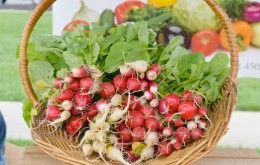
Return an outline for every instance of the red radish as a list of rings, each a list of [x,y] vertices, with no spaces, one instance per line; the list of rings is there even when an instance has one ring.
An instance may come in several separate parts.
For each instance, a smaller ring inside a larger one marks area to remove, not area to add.
[[[145,99],[149,101],[152,100],[155,96],[153,95],[155,94],[149,91],[145,91],[144,94]]]
[[[131,145],[130,145],[127,143],[122,142],[120,138],[117,144],[117,147],[120,149],[125,151],[130,150]]]
[[[158,99],[154,99],[150,101],[150,106],[154,108],[157,108],[159,104],[159,100]]]
[[[70,111],[73,116],[79,116],[84,112],[76,108],[72,108],[71,111]]]
[[[124,129],[119,132],[120,136],[119,136],[122,141],[123,142],[127,143],[132,141],[132,136],[130,130],[129,130],[126,128]]]
[[[197,103],[195,104],[200,106],[202,104],[203,98],[203,97],[199,95],[195,95],[193,98],[195,103]]]
[[[67,100],[66,100],[62,102],[61,106],[63,110],[67,110],[68,111],[72,109],[73,105],[73,103],[71,101]]]
[[[82,67],[74,68],[71,70],[72,74],[73,77],[78,78],[82,78],[88,76],[88,74],[87,70],[85,66],[80,66]]]
[[[145,116],[141,110],[136,111],[138,110],[133,110],[129,112],[129,116],[132,117],[137,117],[144,118]]]
[[[166,100],[160,100],[159,103],[158,107],[159,105],[159,112],[162,114],[166,114],[169,110],[168,104]]]
[[[156,71],[152,70],[150,70],[146,72],[146,76],[147,80],[152,81],[153,81],[157,78],[157,74]]]
[[[145,127],[146,127],[148,131],[156,131],[158,128],[160,123],[159,122],[155,117],[150,117],[146,119],[145,122]]]
[[[191,131],[191,135],[194,140],[199,140],[202,136],[202,130],[200,128],[196,128]]]
[[[84,119],[80,117],[81,118],[76,117],[72,117],[66,125],[66,129],[67,133],[71,135],[75,135],[84,125]]]
[[[136,116],[132,116],[128,119],[127,124],[127,126],[132,129],[136,128],[137,127],[142,127],[144,124],[144,119],[142,117]]]
[[[95,104],[93,104],[86,110],[85,115],[85,119],[88,120],[92,120],[98,113],[98,112],[97,108]]]
[[[172,144],[167,142],[162,142],[164,143],[159,144],[158,148],[159,156],[164,157],[166,157],[170,155],[173,151],[173,145]]]
[[[175,94],[171,94],[166,97],[165,98],[165,99],[167,102],[170,110],[174,112],[178,111],[178,107],[180,103],[180,99],[179,96],[178,96]]]
[[[122,75],[120,74],[114,77],[112,83],[113,81],[113,84],[118,92],[122,93],[123,92],[127,89],[127,81],[125,77]]]
[[[158,64],[152,64],[150,68],[150,69],[155,71],[157,74],[158,76],[160,74],[161,70],[161,66]]]
[[[175,126],[178,127],[182,127],[184,125],[184,121],[180,118],[178,119],[174,119],[173,121]]]
[[[75,81],[76,79],[71,75],[69,75],[64,78],[64,82],[69,84]]]
[[[204,120],[200,120],[198,123],[198,128],[203,129],[205,130],[207,125],[207,122]]]
[[[71,101],[73,98],[73,92],[71,90],[67,89],[64,90],[56,97],[57,101],[62,102],[66,100],[67,100]]]
[[[152,81],[149,83],[149,87],[151,88],[149,88],[152,93],[156,93],[158,90],[158,84],[156,82]]]
[[[132,151],[130,151],[130,150],[126,152],[126,159],[131,162],[133,162],[137,161],[140,157],[140,156],[133,154]]]
[[[106,83],[103,83],[100,85],[100,89],[99,93],[101,97],[107,99],[113,97],[115,94],[116,90],[113,84],[112,84],[108,82],[104,82]]]
[[[125,122],[123,122],[119,124],[116,129],[117,131],[121,131],[126,128],[128,127],[126,126]]]
[[[129,78],[127,81],[127,86],[128,90],[133,91],[137,91],[141,89],[141,85],[139,80],[135,78]]]
[[[75,102],[76,106],[83,107],[89,106],[92,102],[92,96],[88,94],[85,94],[80,91],[78,91],[75,95]]]
[[[79,83],[80,89],[84,91],[85,92],[89,92],[92,88],[94,84],[93,80],[91,80],[93,79],[89,77],[85,77],[83,78],[79,81]]]
[[[53,82],[53,87],[57,89],[61,89],[63,86],[63,79],[61,78],[56,78]]]
[[[124,75],[126,78],[137,78],[137,75],[135,71],[131,69],[128,73]]]
[[[145,80],[140,80],[141,86],[142,91],[143,90],[147,90],[149,86],[148,82]]]
[[[165,126],[164,127],[163,123],[159,123],[158,130],[161,131],[163,130]]]
[[[51,121],[53,121],[59,118],[61,113],[61,112],[58,106],[54,105],[49,105],[48,107],[47,105],[46,114],[46,120]]]
[[[141,107],[141,103],[139,99],[137,98],[139,97],[134,96],[130,96],[130,104],[129,109],[132,110],[139,110]],[[128,96],[127,96],[124,101],[124,106],[126,106],[128,101]]]
[[[144,128],[142,127],[137,127],[133,129],[132,133],[133,141],[136,141],[134,142],[139,141],[143,141],[145,137],[145,135],[146,133]]]
[[[70,84],[69,82],[68,89],[69,89],[73,91],[75,91],[79,90],[80,86],[79,81],[77,80],[72,81]]]
[[[188,143],[190,141],[191,137],[191,132],[188,128],[184,127],[179,127],[176,131],[176,136],[177,140],[182,142],[184,143]]]
[[[174,144],[173,143],[173,148],[176,150],[180,150],[182,147],[182,142],[178,141]]]
[[[208,109],[204,107],[198,109],[198,114],[200,117],[204,117],[207,116],[208,112]]]
[[[173,135],[173,129],[170,127],[164,127],[164,129],[162,131],[162,135],[168,137]]]
[[[173,117],[177,118],[178,116],[177,115],[175,116],[175,114],[174,113],[169,111],[170,112],[168,112],[162,115],[164,115],[164,116],[170,124],[175,124],[174,121],[175,120],[177,120],[173,118]]]
[[[182,97],[183,97],[183,101],[191,101],[193,96],[192,92],[190,91],[184,91]]]
[[[139,111],[143,113],[146,118],[149,117],[155,116],[155,112],[153,108],[150,106],[146,104],[147,105],[142,106],[140,110]]]
[[[182,118],[186,120],[192,120],[197,114],[197,110],[198,112],[196,105],[195,106],[193,102],[183,102],[181,103],[180,104],[178,110],[179,113]]]
[[[95,103],[95,104],[98,111],[103,111],[103,110],[108,108],[108,104],[107,100],[103,99],[100,100]]]
[[[189,130],[193,130],[193,129],[197,128],[197,123],[194,121],[188,121],[187,126],[187,127]]]

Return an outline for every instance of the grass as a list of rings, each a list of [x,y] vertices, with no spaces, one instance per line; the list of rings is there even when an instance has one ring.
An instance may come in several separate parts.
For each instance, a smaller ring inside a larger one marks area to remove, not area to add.
[[[7,101],[19,101],[23,100],[23,93],[20,78],[19,76],[18,61],[16,58],[16,50],[19,44],[24,26],[31,13],[31,12],[20,11],[8,10],[0,10],[0,68],[0,100]],[[51,34],[51,25],[52,27],[51,14],[47,12],[41,19],[34,32],[33,35],[34,36],[38,34]]]
[[[248,111],[260,111],[260,104],[258,100],[259,100],[260,96],[260,79],[252,78],[241,78],[239,79],[238,92],[239,95],[238,100],[238,109]]]
[[[7,139],[7,143],[13,144],[17,146],[25,148],[30,145],[34,143],[33,142],[29,140],[15,139]]]
[[[24,25],[31,13],[29,12],[24,12],[9,10],[0,11],[0,29],[0,92],[0,100],[7,101],[22,101],[24,96],[23,95],[19,74],[18,65],[18,61],[15,56],[17,47],[19,43],[23,29]],[[238,109],[249,111],[260,111],[260,105],[258,102],[258,98],[260,98],[260,79],[246,78],[240,78],[239,81],[239,88],[238,92],[239,94],[238,105]],[[38,34],[51,34],[51,13],[47,13],[42,17],[33,34],[34,37]]]

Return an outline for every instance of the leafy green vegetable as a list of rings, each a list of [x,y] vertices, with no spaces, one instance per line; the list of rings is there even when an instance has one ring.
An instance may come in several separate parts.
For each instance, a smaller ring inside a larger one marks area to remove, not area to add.
[[[141,155],[142,151],[146,148],[146,145],[142,142],[134,142],[132,145],[132,153],[136,155]]]
[[[189,33],[193,33],[202,30],[207,29],[218,30],[221,26],[220,27],[220,22],[218,18],[208,5],[202,0],[195,0],[197,1],[191,0],[178,0],[175,5],[174,5],[172,10],[173,14],[173,18],[175,23],[183,28]]]
[[[239,20],[243,17],[242,16],[244,9],[245,4],[249,1],[247,0],[218,0],[219,3],[221,7],[225,10],[229,17],[233,20]]]
[[[84,64],[83,58],[80,56],[74,55],[76,54],[72,54],[69,52],[65,52],[63,53],[63,57],[64,59],[66,64],[72,69],[72,68],[77,67]]]
[[[23,112],[23,116],[26,123],[28,127],[30,126],[31,116],[31,111],[33,107],[32,103],[27,99],[26,98],[23,102],[23,108],[22,106]]]
[[[140,8],[131,10],[129,13],[128,17],[128,21],[138,22],[139,21],[147,21],[149,27],[157,32],[161,30],[162,28],[166,26],[170,23],[172,19],[171,18],[172,12],[170,8],[156,8],[152,6],[148,5],[147,4],[144,8]]]

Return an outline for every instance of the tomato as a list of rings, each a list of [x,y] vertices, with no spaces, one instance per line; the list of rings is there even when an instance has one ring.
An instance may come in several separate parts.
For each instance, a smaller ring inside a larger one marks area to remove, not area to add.
[[[213,53],[219,46],[220,42],[218,34],[214,31],[208,30],[203,30],[205,31],[201,31],[194,34],[192,38],[191,45],[191,49],[195,52],[200,52],[204,53],[205,56],[207,56]]]
[[[63,30],[64,31],[70,31],[70,32],[75,30],[78,26],[83,25],[84,26],[88,25],[88,22],[87,22],[83,20],[74,20],[72,21],[65,26]]]
[[[116,17],[118,24],[124,23],[127,19],[129,11],[134,8],[144,8],[145,6],[146,5],[142,2],[137,0],[132,0],[130,1],[126,1],[118,5],[115,10]]]
[[[160,8],[161,7],[168,7],[173,6],[176,2],[178,0],[148,0],[148,4],[152,6]]]

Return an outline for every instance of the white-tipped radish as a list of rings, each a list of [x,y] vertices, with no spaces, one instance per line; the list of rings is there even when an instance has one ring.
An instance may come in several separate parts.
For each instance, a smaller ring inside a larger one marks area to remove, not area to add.
[[[123,153],[118,149],[114,147],[111,146],[107,148],[106,156],[111,160],[120,162],[121,163],[124,165],[131,165],[131,164],[127,162],[124,158]]]
[[[165,127],[162,132],[163,136],[164,136],[168,137],[173,135],[173,129],[170,127]]]
[[[124,111],[117,107],[114,107],[111,114],[108,118],[108,121],[111,122],[116,122],[120,120],[124,115],[125,114]]]
[[[95,138],[95,132],[94,132],[91,130],[87,130],[84,134],[83,138],[82,138],[80,143],[79,146],[80,146],[84,143],[86,143],[90,141],[90,140],[94,140]]]
[[[150,71],[147,71],[146,76],[147,80],[152,81],[153,81],[157,78],[157,74],[156,71],[152,70],[148,70]]]
[[[128,73],[132,70],[131,69],[128,65],[123,64],[125,65],[121,65],[119,68],[121,74],[125,76],[129,74]]]
[[[70,111],[72,109],[73,105],[73,103],[71,101],[67,100],[66,100],[62,102],[61,106],[63,110]]]
[[[105,144],[97,141],[94,141],[92,145],[93,149],[94,152],[98,153],[101,159],[107,164],[108,164],[106,160],[103,156],[103,153],[104,155],[106,151],[106,147]]]
[[[197,123],[194,121],[189,121],[187,124],[187,128],[190,130],[192,130],[196,128],[197,128]]]
[[[150,85],[150,90],[152,93],[156,93],[158,90],[158,84],[154,82],[152,82],[148,85]]]
[[[50,125],[55,125],[60,124],[67,120],[67,118],[68,120],[71,115],[72,114],[68,111],[64,111],[60,114],[60,118],[57,119],[50,123]]]
[[[154,99],[150,101],[150,106],[154,108],[157,108],[159,104],[159,100],[158,99]]]
[[[178,142],[177,139],[176,140],[175,138],[171,140],[170,143],[171,144],[173,145]]]
[[[199,120],[198,123],[198,128],[203,129],[205,130],[207,125],[207,122],[204,120]]]
[[[140,156],[140,159],[135,163],[139,163],[146,160],[150,159],[154,157],[154,147],[148,147],[146,148],[142,151],[142,152]]]
[[[154,93],[153,93],[149,91],[145,91],[144,94],[144,98],[145,96],[146,100],[150,101],[151,100],[154,98]]]
[[[153,146],[157,144],[158,144],[159,140],[159,137],[158,132],[148,132],[145,138],[144,143],[148,146]]]
[[[112,134],[111,133],[108,137],[109,143],[113,145],[118,143],[118,139],[116,135]]]
[[[148,63],[147,62],[142,60],[140,60],[133,62],[129,63],[129,66],[133,69],[138,73],[142,73],[146,72],[148,67]]]
[[[122,95],[116,94],[111,98],[111,102],[110,100],[112,106],[120,106],[122,104],[123,100]]]
[[[88,73],[87,72],[86,68],[83,66],[75,68],[74,68],[71,70],[72,74],[73,77],[78,78],[82,78],[86,76],[87,76]]]
[[[83,144],[82,146],[82,150],[85,157],[87,157],[91,155],[92,155],[93,151],[92,145],[90,144]]]

